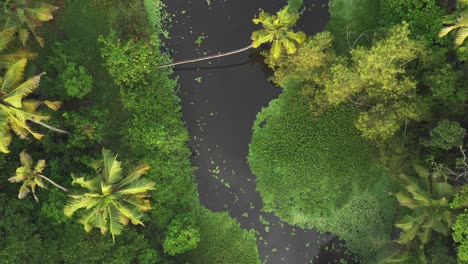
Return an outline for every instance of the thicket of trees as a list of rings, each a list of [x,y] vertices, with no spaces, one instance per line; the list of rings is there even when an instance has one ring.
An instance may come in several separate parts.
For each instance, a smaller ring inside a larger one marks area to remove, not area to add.
[[[295,53],[278,57],[268,56],[266,62],[274,72],[272,80],[284,89],[283,93],[258,114],[250,147],[249,160],[253,172],[257,175],[258,187],[267,209],[289,223],[335,233],[344,241],[360,263],[467,263],[466,230],[467,199],[466,192],[466,102],[467,98],[466,33],[466,1],[418,0],[414,1],[382,0],[378,1],[358,0],[349,1],[333,0],[330,4],[331,21],[323,32],[308,37]]]
[[[168,35],[163,26],[163,4],[159,1],[60,1],[4,0],[0,20],[4,26],[0,34],[0,152],[0,166],[3,172],[0,182],[0,261],[8,263],[260,263],[254,234],[241,229],[227,214],[211,212],[200,205],[187,146],[188,134],[181,119],[179,100],[173,91],[177,81],[170,78],[171,70],[156,67],[171,63],[168,54],[161,53],[159,35]],[[253,22],[263,24],[263,29],[252,34],[253,47],[272,42],[269,52],[264,52],[266,64],[273,70],[272,80],[285,90],[257,115],[248,159],[267,209],[291,224],[332,232],[344,241],[358,263],[468,263],[468,165],[466,149],[466,120],[468,40],[466,21],[467,1],[411,0],[334,0],[330,2],[331,20],[325,31],[309,37],[290,29],[298,19],[301,1],[291,0],[290,5],[273,15],[262,12]]]
[[[216,214],[200,206],[187,143],[188,134],[182,121],[179,100],[174,92],[177,82],[169,77],[171,70],[157,70],[156,65],[170,62],[168,55],[161,52],[159,36],[166,33],[163,28],[163,4],[159,1],[54,1],[6,0],[1,2],[0,18],[6,29],[0,33],[1,100],[0,107],[0,121],[2,125],[0,136],[0,165],[3,173],[0,179],[0,234],[0,263],[182,263],[207,256],[206,248],[223,257],[242,259],[244,263],[259,263],[254,234],[240,228],[237,222],[224,214]],[[33,137],[39,140],[26,140]]]

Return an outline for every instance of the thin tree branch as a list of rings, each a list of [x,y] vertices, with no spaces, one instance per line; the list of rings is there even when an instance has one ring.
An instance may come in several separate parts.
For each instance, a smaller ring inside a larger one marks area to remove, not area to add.
[[[215,55],[205,56],[207,57],[202,57],[194,59],[180,61],[169,64],[161,65],[157,67],[158,69],[163,68],[169,67],[177,65],[185,64],[190,63],[207,60],[216,58],[223,57],[239,53],[243,52],[252,48],[253,48],[253,45],[252,44],[248,46],[240,49],[239,49],[228,52]]]
[[[44,179],[52,184],[58,188],[66,192],[69,192],[67,191],[69,190],[64,187],[54,182],[54,181],[43,175],[41,175],[39,174],[38,176]]]
[[[61,133],[65,134],[69,134],[69,132],[61,129],[56,128],[43,122],[36,120],[33,118],[28,118],[27,120],[35,123],[45,127],[51,130]]]

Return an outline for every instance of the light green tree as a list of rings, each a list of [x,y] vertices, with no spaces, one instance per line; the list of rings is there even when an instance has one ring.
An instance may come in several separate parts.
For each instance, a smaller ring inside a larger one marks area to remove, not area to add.
[[[52,12],[58,9],[58,8],[50,4],[34,0],[5,0],[3,3],[3,8],[6,15],[5,28],[13,27],[17,28],[19,38],[23,46],[26,46],[26,43],[31,33],[36,40],[42,48],[44,45],[44,39],[38,35],[36,31],[37,27],[41,26],[43,22],[49,21],[53,19]]]
[[[317,104],[325,107],[345,103],[351,103],[363,109],[356,125],[366,138],[378,141],[383,141],[391,137],[407,122],[413,120],[418,120],[425,111],[425,106],[417,93],[417,81],[406,72],[405,66],[412,61],[421,58],[424,53],[424,48],[420,43],[409,38],[408,26],[404,24],[390,29],[386,38],[375,42],[370,49],[363,47],[358,47],[352,50],[350,61],[343,60],[331,66],[330,70],[331,74],[324,79],[316,92]]]
[[[32,157],[24,151],[20,153],[20,160],[21,166],[16,169],[15,175],[7,179],[11,182],[16,183],[22,182],[23,183],[19,190],[18,198],[23,199],[31,192],[36,202],[40,202],[36,194],[36,186],[41,188],[48,189],[47,188],[43,180],[47,181],[63,191],[67,192],[68,190],[64,187],[56,183],[52,180],[42,174],[43,169],[45,168],[46,164],[45,160],[38,160],[35,166],[33,167],[34,163]]]
[[[102,234],[106,234],[109,230],[114,242],[116,235],[120,235],[124,225],[126,225],[130,222],[135,225],[144,225],[141,220],[143,213],[151,208],[149,198],[148,192],[155,189],[155,183],[147,179],[140,178],[149,170],[149,165],[143,163],[129,171],[125,178],[121,164],[110,150],[102,149],[103,160],[95,163],[94,168],[97,175],[93,177],[76,177],[72,174],[73,180],[72,184],[80,186],[86,190],[84,194],[70,195],[71,201],[65,206],[64,211],[65,215],[69,217],[73,216],[77,210],[83,209],[80,215],[79,222],[84,225],[84,229],[89,233],[93,227],[99,228]]]

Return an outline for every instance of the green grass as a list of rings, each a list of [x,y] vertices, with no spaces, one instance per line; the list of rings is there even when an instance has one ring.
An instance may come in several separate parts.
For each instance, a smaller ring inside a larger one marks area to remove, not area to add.
[[[317,227],[323,231],[332,231],[348,242],[348,247],[356,253],[367,258],[371,255],[372,239],[382,239],[389,238],[392,222],[392,198],[387,194],[391,186],[388,176],[377,165],[377,152],[369,143],[362,138],[354,125],[359,112],[355,108],[348,106],[341,106],[324,113],[319,119],[314,119],[310,113],[308,104],[300,92],[300,84],[288,83],[282,95],[259,113],[256,120],[248,159],[252,170],[257,177],[257,187],[265,204],[265,210],[273,212],[286,222],[304,227]]]

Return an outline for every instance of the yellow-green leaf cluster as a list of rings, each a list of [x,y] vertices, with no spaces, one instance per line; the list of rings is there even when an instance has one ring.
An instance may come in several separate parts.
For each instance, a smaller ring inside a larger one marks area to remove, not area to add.
[[[88,181],[84,176],[78,177],[74,174],[72,185],[79,185],[88,191],[86,193],[75,195],[69,195],[73,199],[64,207],[64,212],[66,216],[70,217],[78,210],[83,209],[80,216],[79,222],[84,225],[84,229],[89,232],[95,227],[100,229],[102,234],[110,232],[114,241],[116,235],[120,235],[124,226],[130,222],[135,225],[144,225],[141,219],[144,212],[150,209],[149,195],[148,192],[155,189],[155,183],[149,180],[140,178],[149,170],[149,165],[143,164],[138,166],[133,169],[124,177],[121,163],[110,150],[102,149],[103,160],[94,164],[95,169],[98,175]]]
[[[251,39],[253,47],[256,48],[265,43],[272,43],[270,54],[274,59],[279,59],[285,50],[287,54],[292,54],[297,51],[297,47],[305,41],[306,36],[302,31],[295,32],[291,29],[295,24],[299,18],[299,14],[295,13],[289,12],[287,5],[275,15],[271,15],[265,11],[261,11],[258,17],[253,19],[254,24],[262,24],[263,29],[253,32]]]

